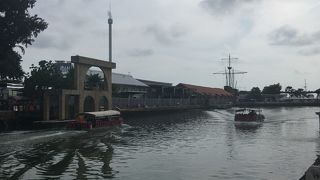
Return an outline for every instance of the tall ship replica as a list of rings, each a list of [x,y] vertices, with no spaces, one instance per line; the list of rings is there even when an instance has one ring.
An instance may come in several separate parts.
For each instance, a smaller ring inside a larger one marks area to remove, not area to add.
[[[228,58],[223,58],[220,60],[227,60],[228,62],[228,64],[224,71],[225,72],[217,72],[212,74],[218,74],[225,75],[225,81],[226,81],[224,89],[228,91],[233,91],[237,89],[237,83],[235,79],[235,75],[241,74],[245,74],[248,72],[235,71],[235,70],[231,65],[231,61],[236,60],[239,58],[230,57],[232,56],[229,54]]]

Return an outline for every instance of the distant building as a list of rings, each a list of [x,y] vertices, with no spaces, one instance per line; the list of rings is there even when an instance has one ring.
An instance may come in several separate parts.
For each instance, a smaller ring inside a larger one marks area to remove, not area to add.
[[[133,76],[128,74],[112,73],[112,87],[113,95],[114,97],[139,98],[144,97],[147,92],[148,92],[149,88],[149,86],[142,82],[134,78],[133,77]],[[88,74],[93,75],[98,73],[99,77],[103,78],[104,76],[103,72],[99,70],[90,70],[89,69]]]
[[[70,61],[56,60],[55,59],[55,63],[54,63],[56,67],[60,70],[63,75],[66,75],[72,67],[72,63]]]
[[[189,95],[193,98],[203,99],[205,104],[204,105],[206,106],[219,107],[227,105],[231,105],[234,99],[234,96],[230,93],[224,90],[225,89],[206,87],[193,85],[180,83],[176,86],[179,87],[184,88],[184,91],[190,91],[187,93],[192,93]]]
[[[147,97],[152,98],[167,98],[174,97],[175,93],[174,95],[175,90],[173,89],[177,88],[171,84],[173,83],[168,83],[155,81],[139,79],[136,79],[141,82],[149,86],[148,92],[147,93]]]
[[[117,97],[122,97],[139,98],[144,97],[147,92],[148,92],[149,88],[149,86],[142,82],[134,78],[130,75],[114,73],[112,73],[112,81],[113,91],[113,95]]]
[[[20,95],[21,95],[21,91],[24,87],[22,83],[1,83],[0,86],[0,99],[5,100],[6,100],[10,97],[14,97]]]
[[[254,100],[250,100],[249,94],[250,96],[250,91],[239,91],[237,98],[237,102],[249,102]]]

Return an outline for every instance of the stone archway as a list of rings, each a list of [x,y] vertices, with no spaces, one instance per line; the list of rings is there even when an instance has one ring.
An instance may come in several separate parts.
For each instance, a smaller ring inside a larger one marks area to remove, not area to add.
[[[84,90],[98,90],[107,91],[109,86],[107,77],[105,73],[107,72],[103,70],[103,68],[96,66],[88,66],[83,70],[86,71],[84,81]],[[98,75],[98,77],[96,76],[94,75]],[[88,70],[85,70],[86,69]],[[97,79],[98,78],[100,79]]]
[[[99,101],[99,111],[104,111],[109,109],[108,104],[108,99],[104,96],[102,96]]]
[[[109,62],[86,57],[78,56],[72,56],[71,61],[74,65],[74,84],[73,89],[63,89],[59,92],[51,91],[53,92],[48,92],[44,95],[43,108],[43,120],[50,120],[50,101],[58,100],[59,108],[59,118],[60,120],[68,118],[72,116],[73,112],[78,113],[92,111],[99,111],[100,107],[99,103],[101,97],[105,97],[107,101],[103,100],[103,109],[112,108],[112,69],[116,69],[116,64],[112,62]],[[104,80],[103,85],[104,89],[95,89],[87,90],[84,88],[84,84],[86,76],[86,73],[90,67],[96,67],[100,68],[103,72]],[[74,101],[74,107],[72,107],[73,103]]]
[[[87,96],[84,101],[84,112],[91,112],[95,111],[95,103],[94,99],[90,96]]]

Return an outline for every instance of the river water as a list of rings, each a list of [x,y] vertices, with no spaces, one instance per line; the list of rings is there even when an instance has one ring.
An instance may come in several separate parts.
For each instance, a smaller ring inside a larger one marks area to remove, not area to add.
[[[102,128],[90,132],[80,131],[55,130],[49,131],[20,131],[0,134],[0,179],[105,179],[152,180],[175,179],[179,180],[194,179],[243,179],[247,180],[268,179],[299,179],[307,168],[313,163],[320,149],[319,121],[315,113],[320,108],[304,107],[296,107],[294,108],[267,108],[263,109],[266,120],[262,123],[237,123],[233,121],[235,109],[221,110],[211,110],[205,111],[199,110],[132,117],[127,117],[123,126],[119,128],[110,129]]]

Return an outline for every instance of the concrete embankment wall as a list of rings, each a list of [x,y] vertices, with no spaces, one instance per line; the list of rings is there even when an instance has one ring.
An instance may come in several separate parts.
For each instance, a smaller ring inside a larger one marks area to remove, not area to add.
[[[159,111],[171,109],[189,109],[203,107],[224,107],[229,106],[232,104],[230,100],[231,99],[218,99],[210,100],[210,98],[142,98],[138,99],[132,98],[113,98],[113,106],[116,110],[116,108],[123,109],[134,111],[155,111],[159,110]]]
[[[320,102],[239,102],[235,104],[235,106],[240,107],[262,107],[279,106],[288,106],[286,107],[295,106],[320,106]]]
[[[9,130],[9,129],[12,125],[13,124],[15,123],[15,119],[14,112],[12,111],[0,111],[0,132]]]

